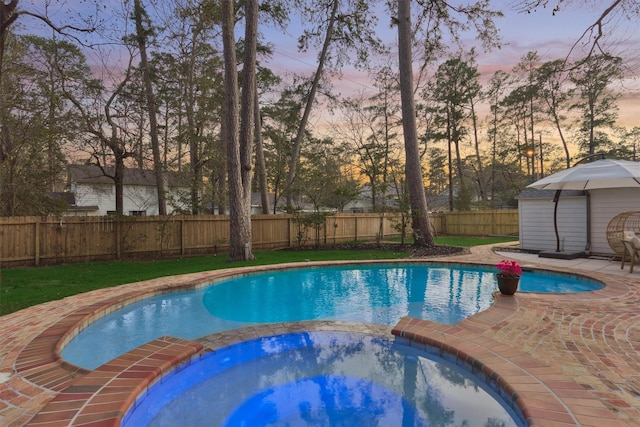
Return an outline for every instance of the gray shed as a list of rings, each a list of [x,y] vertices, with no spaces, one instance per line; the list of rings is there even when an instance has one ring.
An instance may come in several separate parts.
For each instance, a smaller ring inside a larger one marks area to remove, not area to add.
[[[616,254],[607,241],[607,226],[616,215],[629,211],[640,211],[640,188],[610,188],[584,191],[572,190],[563,190],[558,201],[558,210],[557,221],[560,240],[560,250],[564,252],[583,252],[594,255],[612,256]],[[525,250],[540,251],[555,251],[557,242],[554,227],[554,202],[555,190],[543,190],[527,189],[518,196],[520,247]]]

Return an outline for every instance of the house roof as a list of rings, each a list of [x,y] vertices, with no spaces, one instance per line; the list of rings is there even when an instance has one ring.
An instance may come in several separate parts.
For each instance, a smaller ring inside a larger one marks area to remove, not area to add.
[[[93,184],[106,184],[113,185],[113,180],[108,175],[113,175],[114,171],[114,167],[106,167],[104,173],[100,167],[94,165],[68,165],[68,183]],[[152,186],[156,185],[154,172],[150,170],[125,168],[124,175],[124,185]],[[189,185],[186,179],[173,172],[167,172],[167,177],[169,186],[174,187],[188,187]]]

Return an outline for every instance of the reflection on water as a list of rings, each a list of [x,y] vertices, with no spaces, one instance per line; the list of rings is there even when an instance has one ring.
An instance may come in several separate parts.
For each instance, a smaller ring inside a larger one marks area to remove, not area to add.
[[[492,299],[492,292],[496,290],[495,275],[492,271],[470,268],[429,267],[421,265],[403,266],[368,266],[325,268],[314,268],[244,276],[209,287],[203,297],[203,305],[215,317],[231,321],[263,323],[297,321],[315,319],[338,319],[392,325],[402,317],[407,315],[448,324],[454,324],[490,306]]]
[[[421,351],[378,337],[337,332],[308,332],[254,340],[223,349],[155,386],[124,425],[174,426],[179,425],[250,426],[496,426],[514,426],[519,425],[488,390],[483,381],[479,381],[457,366],[439,359],[434,361]]]
[[[195,339],[214,333],[262,323],[285,322],[308,320],[334,320],[364,322],[393,326],[405,315],[448,324],[454,324],[490,306],[493,300],[491,293],[497,289],[493,272],[476,268],[455,268],[419,265],[363,265],[356,267],[350,266],[279,271],[233,278],[199,290],[162,295],[129,305],[96,321],[75,337],[63,350],[62,357],[75,365],[88,369],[94,369],[112,359],[156,338],[168,335],[186,339]]]

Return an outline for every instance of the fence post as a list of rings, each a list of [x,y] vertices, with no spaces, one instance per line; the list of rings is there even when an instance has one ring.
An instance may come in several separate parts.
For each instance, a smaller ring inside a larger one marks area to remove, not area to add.
[[[492,210],[492,218],[491,225],[492,233],[493,235],[497,235],[497,224],[496,222],[497,212],[494,208],[494,210]]]
[[[119,260],[121,259],[121,221],[118,217],[115,220],[116,231],[115,236],[116,240],[115,244],[116,252],[116,259]]]
[[[185,238],[184,227],[185,221],[183,217],[180,221],[180,243],[181,255],[185,255]]]
[[[324,243],[322,244],[326,245],[327,243],[327,233],[328,227],[327,222],[330,217],[329,216],[325,216],[324,227]]]
[[[354,232],[355,236],[354,237],[354,241],[357,242],[358,238],[358,218],[356,215],[354,218],[355,221],[354,226]]]
[[[38,266],[40,262],[40,222],[38,219],[35,223],[35,231],[34,242],[35,248],[34,246],[35,252],[35,266]]]
[[[447,222],[448,216],[446,213],[442,216],[442,224],[441,222],[443,229],[443,234],[448,235],[448,226]]]

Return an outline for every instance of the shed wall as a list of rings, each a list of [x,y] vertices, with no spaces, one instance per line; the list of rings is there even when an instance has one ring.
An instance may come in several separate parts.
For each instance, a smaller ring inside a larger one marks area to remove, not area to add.
[[[607,240],[606,233],[607,227],[612,218],[621,213],[628,211],[640,211],[640,188],[616,188],[612,189],[608,189],[590,190],[591,218],[591,254],[612,255],[614,252],[609,245]]]
[[[555,251],[557,244],[554,226],[554,206],[552,197],[541,198],[519,199],[519,225],[520,247],[525,250],[544,251]],[[586,197],[561,197],[558,203],[557,221],[560,240],[560,250],[568,252],[580,252],[585,250],[587,242],[587,206]]]

